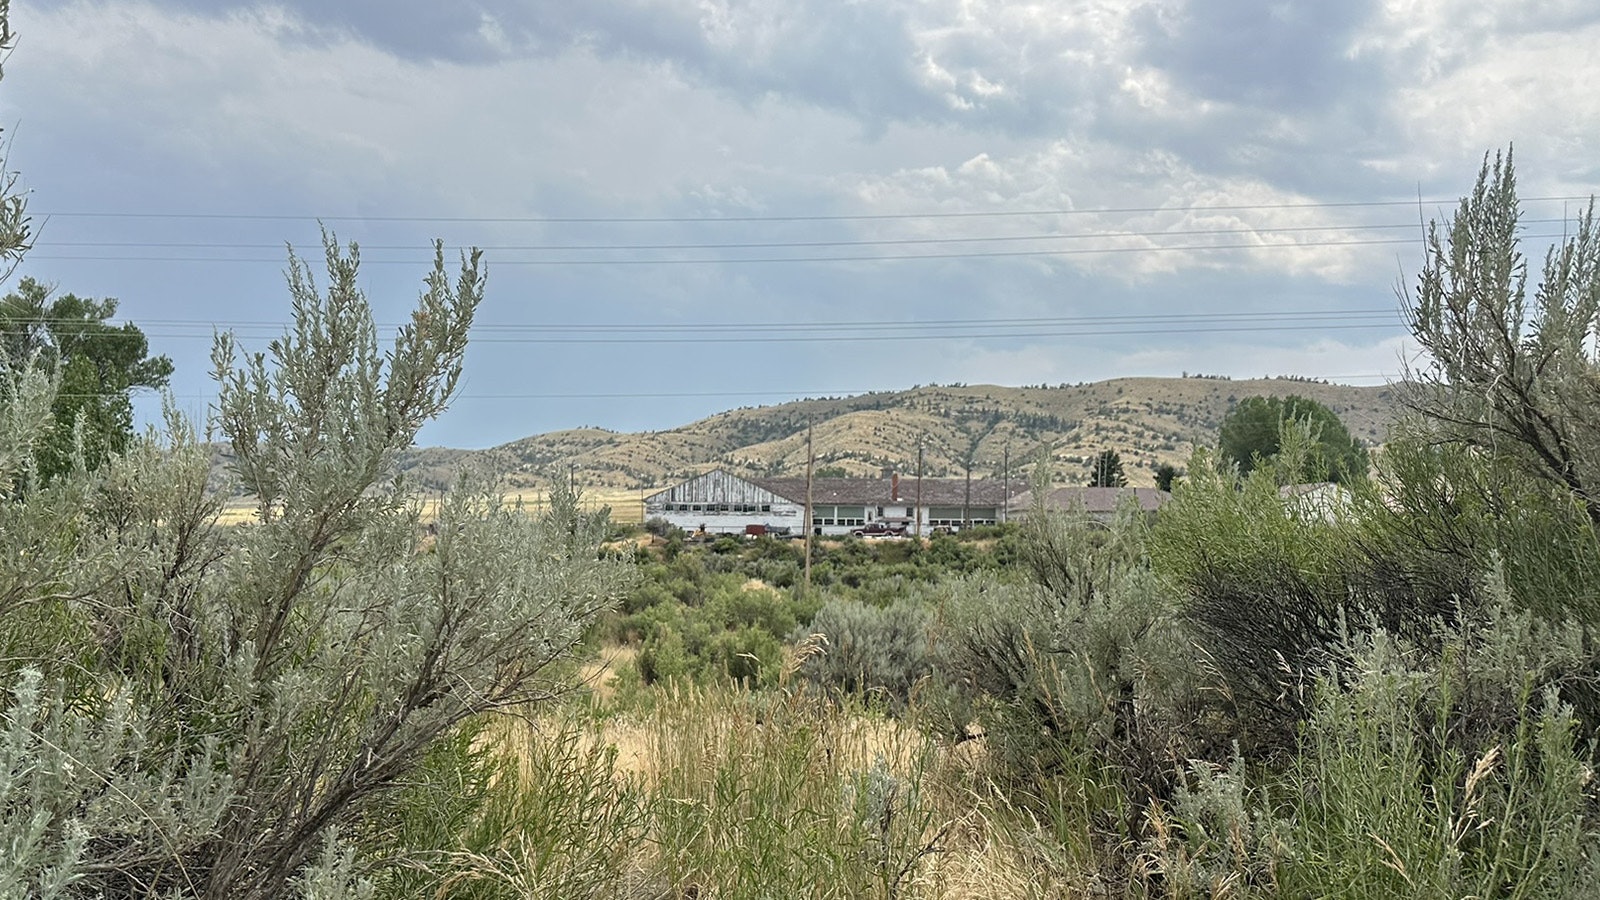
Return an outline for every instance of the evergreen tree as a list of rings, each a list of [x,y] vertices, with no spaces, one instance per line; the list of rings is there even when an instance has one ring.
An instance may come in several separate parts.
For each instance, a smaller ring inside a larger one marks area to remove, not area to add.
[[[1120,455],[1116,450],[1108,449],[1099,453],[1092,461],[1089,487],[1125,487],[1127,483]]]
[[[1156,487],[1160,490],[1170,492],[1173,488],[1175,483],[1181,474],[1177,468],[1169,463],[1162,463],[1157,466],[1154,474]]]

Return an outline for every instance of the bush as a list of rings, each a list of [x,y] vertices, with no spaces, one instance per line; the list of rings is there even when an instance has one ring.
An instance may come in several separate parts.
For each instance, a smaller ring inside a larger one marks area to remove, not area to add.
[[[823,605],[810,624],[795,634],[796,643],[810,634],[820,634],[826,639],[817,652],[806,656],[798,672],[809,682],[837,695],[854,696],[871,695],[886,702],[893,710],[903,710],[911,699],[914,688],[932,672],[928,648],[928,632],[934,616],[926,604],[915,600],[900,600],[882,609],[852,601],[831,600]]]
[[[1290,746],[1308,707],[1310,684],[1325,667],[1335,662],[1347,634],[1382,627],[1409,640],[1423,641],[1469,601],[1476,574],[1435,555],[1408,552],[1404,544],[1386,539],[1361,518],[1385,502],[1376,490],[1365,486],[1348,502],[1316,507],[1290,503],[1277,491],[1282,472],[1298,467],[1295,441],[1287,440],[1279,454],[1241,480],[1231,467],[1202,452],[1194,457],[1187,477],[1152,529],[1150,551],[1154,569],[1182,594],[1180,613],[1208,661],[1247,757],[1269,754]]]
[[[762,587],[746,586],[737,575],[707,576],[704,603],[696,607],[673,603],[657,604],[624,619],[615,627],[619,633],[643,636],[638,671],[646,684],[671,681],[701,684],[728,678],[752,688],[775,685],[782,666],[782,640],[796,628],[795,604],[775,591]]]
[[[230,339],[217,342],[219,428],[231,443],[236,475],[259,503],[255,523],[227,531],[216,526],[221,500],[207,488],[212,454],[174,414],[169,423],[170,447],[143,442],[96,473],[73,473],[51,490],[0,500],[1,551],[15,558],[0,598],[0,673],[10,676],[0,706],[0,877],[42,896],[69,882],[77,895],[277,898],[303,890],[360,892],[350,860],[405,861],[412,848],[361,846],[368,815],[397,784],[429,776],[428,753],[462,722],[489,708],[546,698],[584,623],[629,587],[629,568],[597,558],[606,521],[580,512],[572,494],[558,491],[539,521],[470,486],[450,493],[440,506],[436,536],[424,552],[414,508],[390,476],[393,459],[452,395],[483,280],[474,257],[452,282],[439,252],[416,313],[388,353],[380,351],[354,258],[328,239],[329,288],[319,294],[304,263],[290,261],[295,325],[264,354],[236,362]],[[27,433],[42,430],[32,374],[8,375],[0,409],[12,426],[0,463],[6,484],[30,466]],[[49,551],[34,556],[28,543],[46,538]]]
[[[1596,672],[1594,656],[1577,627],[1552,627],[1513,607],[1502,589],[1491,585],[1484,618],[1440,633],[1438,650],[1399,639],[1381,629],[1351,638],[1343,654],[1351,663],[1318,678],[1298,751],[1281,770],[1246,770],[1238,759],[1227,770],[1196,763],[1168,813],[1156,812],[1156,834],[1148,845],[1153,863],[1179,896],[1211,897],[1217,889],[1247,887],[1281,896],[1432,897],[1484,896],[1581,898],[1600,890],[1600,805],[1594,789],[1590,739],[1579,735],[1571,707],[1560,699],[1561,683],[1576,674]]]
[[[682,529],[672,524],[662,517],[652,517],[644,522],[642,527],[646,533],[664,540],[669,539],[675,536],[681,539],[683,535]]]
[[[1144,833],[1144,810],[1173,790],[1173,759],[1218,755],[1218,741],[1199,721],[1199,690],[1186,637],[1178,627],[1171,599],[1143,559],[1143,518],[1129,513],[1107,530],[1078,515],[1035,511],[1025,526],[1020,548],[1033,579],[1031,583],[1006,583],[984,575],[953,582],[934,636],[935,670],[942,674],[945,710],[935,712],[956,740],[966,737],[969,713],[976,715],[986,736],[990,775],[1042,821],[1101,879],[1127,883],[1137,870],[1133,850]]]

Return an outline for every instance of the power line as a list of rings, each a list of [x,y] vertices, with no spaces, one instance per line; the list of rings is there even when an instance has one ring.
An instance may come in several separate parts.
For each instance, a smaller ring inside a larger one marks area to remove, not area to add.
[[[1008,320],[945,320],[946,324],[900,323],[829,323],[818,325],[783,323],[770,327],[757,324],[736,327],[738,331],[721,331],[707,326],[706,333],[694,333],[694,325],[662,328],[674,336],[632,336],[642,332],[650,334],[658,330],[648,326],[566,326],[548,329],[537,326],[503,326],[489,335],[477,334],[471,339],[478,344],[732,344],[896,342],[938,340],[994,340],[1146,334],[1275,332],[1393,328],[1404,324],[1397,310],[1245,312],[1241,313],[1191,314]],[[115,332],[80,336],[85,339],[209,339],[212,335],[201,332],[165,332],[153,328],[136,335]],[[0,336],[20,336],[30,332],[0,330]],[[563,331],[560,336],[537,336],[545,330]],[[596,333],[609,336],[575,336]],[[517,336],[492,336],[532,332]]]
[[[1071,329],[970,333],[933,333],[830,335],[635,337],[530,337],[508,338],[480,337],[471,339],[474,344],[559,345],[622,345],[840,343],[926,341],[1010,340],[1069,337],[1087,337],[1168,334],[1212,334],[1393,329],[1403,326],[1403,321],[1396,316],[1388,319],[1365,322],[1339,322],[1296,325],[1276,323],[1197,326],[1192,323],[1150,323],[1144,326],[1123,328],[1093,327]],[[152,334],[152,338],[166,340],[206,338],[200,334]]]
[[[1034,258],[1108,254],[1282,250],[1312,250],[1325,248],[1416,244],[1416,238],[1363,239],[1362,240],[1246,243],[1194,245],[1084,248],[1042,250],[906,254],[739,257],[567,259],[496,259],[488,261],[491,266],[588,267],[620,266],[735,265],[752,264],[870,262],[997,258]],[[29,254],[29,258],[57,261],[283,264],[284,259],[234,257],[121,256]],[[362,265],[427,264],[415,259],[378,259],[362,258]],[[1529,240],[1551,240],[1563,238],[1560,234],[1524,235]]]
[[[473,246],[485,252],[588,251],[592,252],[739,249],[765,249],[928,245],[1103,239],[1108,238],[1305,233],[1334,231],[1409,230],[1417,228],[1414,223],[1361,224],[1136,231],[1123,230],[1083,232],[1069,234],[1053,233],[876,239],[694,243],[618,244],[522,244]],[[34,247],[75,247],[126,249],[188,249],[275,250],[285,248],[283,243],[155,242],[143,241],[39,241]],[[433,251],[432,245],[414,244],[360,244],[362,251]],[[1528,220],[1527,224],[1558,222],[1562,220]],[[446,249],[467,249],[467,245],[450,245]]]
[[[625,224],[861,221],[1105,215],[1169,212],[1254,211],[1309,209],[1376,208],[1458,205],[1460,197],[1442,199],[1299,202],[1267,204],[1201,204],[1185,206],[1165,206],[954,211],[909,213],[694,216],[453,216],[417,215],[334,215],[70,210],[35,214],[48,218],[88,218],[113,219],[365,222],[419,222],[509,224]],[[1588,201],[1589,195],[1521,198],[1521,203]]]
[[[969,385],[958,387],[930,384],[920,388],[815,390],[768,390],[664,391],[508,393],[482,394],[466,392],[452,396],[451,401],[598,400],[749,398],[772,397],[794,398],[786,402],[829,401],[876,395],[882,396],[909,393],[918,389],[969,390],[989,385]],[[1357,374],[1301,376],[1305,382],[1282,379],[1285,383],[1301,383],[1338,385],[1339,380],[1399,380],[1403,373],[1367,373]],[[173,393],[174,399],[209,400],[216,398],[216,393]],[[1017,390],[1061,390],[1061,386],[996,385],[1003,388]],[[1279,379],[1228,378],[1219,383],[1242,382],[1262,380],[1275,381]],[[108,395],[92,394],[73,394],[79,397]]]
[[[1414,244],[1415,238],[1359,240],[1088,248],[982,252],[978,251],[911,254],[735,257],[566,259],[495,259],[486,261],[493,266],[570,266],[577,267],[608,266],[696,265],[898,261],[1075,256],[1099,254],[1192,252],[1209,252],[1235,250],[1316,249],[1331,247]],[[57,261],[227,263],[268,264],[283,265],[284,259],[239,257],[29,254],[29,258]],[[380,259],[362,258],[362,265],[419,265],[419,259]],[[1531,236],[1541,239],[1552,236]]]
[[[1133,238],[1187,237],[1213,235],[1290,234],[1341,232],[1415,230],[1416,222],[1194,229],[1085,231],[1068,234],[1055,233],[866,239],[767,241],[754,242],[619,244],[531,244],[475,245],[470,248],[488,252],[543,252],[566,251],[595,252],[750,249],[808,249],[812,248],[941,245],[977,243],[1005,243]],[[33,247],[72,248],[229,250],[277,250],[286,247],[283,243],[158,242],[153,241],[40,241]],[[360,244],[362,251],[433,251],[432,244]],[[1543,218],[1522,220],[1522,226],[1563,223],[1567,220]],[[457,250],[470,249],[467,245],[450,245],[446,249]]]
[[[632,324],[626,323],[541,323],[521,325],[474,323],[473,332],[568,331],[594,332],[725,331],[753,331],[933,328],[958,328],[976,326],[1028,326],[1101,323],[1119,324],[1146,321],[1217,321],[1292,318],[1337,318],[1396,314],[1391,307],[1352,309],[1291,309],[1256,311],[1134,314],[1105,316],[1030,317],[998,317],[900,320],[886,319],[862,320],[819,320],[767,322],[735,322],[717,321]],[[207,328],[286,329],[293,323],[283,320],[229,320],[162,318],[141,319],[137,321],[144,326],[203,326]],[[26,325],[78,324],[83,318],[26,318]],[[380,329],[396,329],[410,322],[378,322],[373,325]],[[22,330],[10,330],[0,334],[27,334]],[[105,337],[123,337],[127,335],[112,333]],[[103,335],[85,334],[77,337],[94,337]]]

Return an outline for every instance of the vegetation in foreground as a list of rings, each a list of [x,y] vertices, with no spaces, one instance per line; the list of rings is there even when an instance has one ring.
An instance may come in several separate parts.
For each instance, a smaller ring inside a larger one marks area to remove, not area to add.
[[[1588,897],[1600,893],[1600,800],[1593,775],[1600,727],[1599,444],[1594,428],[1600,248],[1588,214],[1525,296],[1510,158],[1494,161],[1434,246],[1412,302],[1415,334],[1436,360],[1407,397],[1414,413],[1348,492],[1315,502],[1279,492],[1320,463],[1318,422],[1281,418],[1274,453],[1239,464],[1200,452],[1154,525],[1132,511],[1111,526],[1040,509],[1022,525],[928,541],[838,541],[820,548],[805,592],[797,544],[730,540],[692,551],[672,539],[625,553],[568,493],[533,518],[466,484],[448,495],[432,535],[388,473],[397,454],[452,394],[483,280],[474,257],[452,278],[438,258],[411,323],[384,354],[357,286],[355,252],[328,240],[326,289],[296,260],[289,271],[296,326],[265,356],[240,359],[219,342],[220,427],[233,445],[236,475],[260,502],[254,524],[225,529],[189,424],[172,415],[166,436],[42,476],[58,383],[50,367],[8,364],[0,384],[0,556],[0,896],[75,897],[1369,897]],[[616,658],[615,674],[582,691],[584,646]]]

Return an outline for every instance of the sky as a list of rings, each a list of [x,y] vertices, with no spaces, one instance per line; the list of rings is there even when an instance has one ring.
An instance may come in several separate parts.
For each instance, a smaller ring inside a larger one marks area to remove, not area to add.
[[[320,260],[322,229],[361,246],[362,284],[381,327],[405,320],[431,263],[431,241],[484,248],[489,278],[458,398],[420,437],[423,444],[478,448],[564,428],[667,429],[728,408],[934,383],[1065,384],[1128,376],[1291,374],[1368,385],[1396,377],[1411,353],[1397,292],[1421,266],[1421,221],[1447,217],[1488,154],[1513,144],[1529,242],[1557,234],[1600,184],[1600,91],[1595,91],[1600,6],[1589,0],[1037,0],[283,0],[13,0],[16,41],[0,84],[0,119],[38,237],[18,272],[84,297],[111,297],[174,364],[173,401],[202,420],[215,397],[209,353],[215,331],[232,330],[245,348],[262,348],[288,322],[287,253]]]

